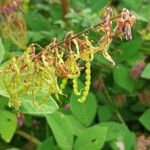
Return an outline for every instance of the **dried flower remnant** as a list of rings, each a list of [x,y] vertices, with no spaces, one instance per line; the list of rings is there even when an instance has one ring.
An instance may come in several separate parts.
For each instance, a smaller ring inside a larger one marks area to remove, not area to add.
[[[147,106],[150,106],[150,91],[148,90],[144,90],[146,91],[143,91],[139,93],[138,94],[139,101],[143,104]]]
[[[116,143],[117,148],[120,150],[125,150],[125,145],[123,141],[121,140],[117,140]]]
[[[114,100],[117,106],[122,106],[126,103],[126,99],[125,95],[119,95],[115,96]]]
[[[139,135],[137,138],[137,142],[136,149],[134,150],[149,150],[150,146],[150,136],[147,136],[143,134]]]
[[[0,29],[4,37],[8,37],[18,46],[23,49],[27,48],[26,47],[26,41],[27,33],[26,24],[24,19],[23,12],[21,9],[21,5],[22,1],[20,0],[12,0],[10,1],[6,1],[4,4],[0,4],[0,14],[2,18],[2,21],[0,23]]]
[[[97,92],[101,92],[105,89],[105,85],[103,79],[101,78],[97,78],[99,79],[95,79],[93,83],[93,89]]]
[[[100,26],[98,30],[104,32],[104,34],[101,38],[98,44],[99,46],[98,50],[96,51],[99,52],[101,54],[109,61],[114,65],[115,65],[115,63],[111,57],[108,53],[108,50],[112,41],[114,33],[113,32],[112,25],[112,21],[110,20],[111,18],[112,9],[109,7],[105,9],[104,15],[102,21],[102,26]]]
[[[135,23],[136,22],[136,18],[135,15],[131,14],[128,9],[124,8],[121,13],[121,17],[118,19],[117,24],[115,31],[115,34],[120,35],[118,34],[122,34],[125,39],[130,40],[132,39],[132,36],[131,29]]]
[[[16,0],[8,1],[6,0],[6,3],[4,5],[0,6],[0,13],[4,16],[6,17],[10,15],[14,12],[18,11],[19,10],[19,6],[21,2],[20,0]]]
[[[111,15],[112,11],[112,8],[111,7],[107,7],[104,12],[104,14],[102,20],[102,27],[104,27],[110,24]]]
[[[38,109],[47,100],[50,95],[54,95],[58,100],[60,94],[64,94],[63,91],[68,80],[71,80],[73,84],[73,92],[79,97],[78,101],[83,102],[85,101],[90,89],[91,81],[91,63],[95,54],[101,54],[114,65],[116,64],[108,53],[109,47],[114,38],[123,34],[125,38],[130,39],[131,35],[127,31],[123,30],[124,27],[128,29],[135,23],[133,15],[128,11],[123,10],[120,16],[111,19],[112,10],[110,7],[105,10],[102,22],[98,24],[88,28],[81,32],[77,34],[71,32],[67,33],[63,41],[59,42],[54,38],[51,43],[44,48],[37,44],[31,44],[25,51],[22,56],[15,56],[5,64],[1,73],[3,80],[4,84],[10,99],[9,101],[10,105],[18,109],[22,102],[22,96],[28,95]],[[98,43],[94,45],[87,35],[85,35],[86,32],[98,27],[98,32],[102,31],[103,34]],[[85,74],[85,85],[83,90],[79,90],[77,81],[81,73],[81,70],[84,70]],[[37,96],[43,95],[42,99],[41,101],[37,100]],[[40,48],[42,52],[36,53],[36,47]],[[116,27],[113,29],[112,25],[113,20],[116,24]],[[58,79],[62,79],[62,83],[58,83]],[[124,21],[123,24],[120,24],[120,19]]]
[[[124,36],[126,40],[131,40],[132,38],[131,28],[132,28],[136,21],[136,19],[134,15],[130,13],[128,9],[124,8],[122,11],[120,16],[117,16],[119,17],[115,19],[116,25],[116,26],[113,30],[112,24],[111,17],[110,17],[112,13],[112,9],[109,7],[105,9],[104,15],[102,19],[102,24],[99,28],[98,30],[104,32],[104,34],[101,38],[98,44],[99,45],[99,49],[96,49],[96,53],[97,52],[101,53],[104,57],[114,65],[115,65],[115,63],[111,56],[109,55],[108,51],[113,39],[118,36],[123,35],[123,38]]]

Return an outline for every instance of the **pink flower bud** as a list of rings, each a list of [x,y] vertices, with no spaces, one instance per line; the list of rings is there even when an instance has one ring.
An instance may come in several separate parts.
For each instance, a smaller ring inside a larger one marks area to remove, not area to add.
[[[93,89],[97,92],[102,92],[104,90],[105,86],[104,81],[100,78],[98,79],[96,79],[93,83]]]
[[[135,80],[139,78],[141,74],[144,69],[145,65],[145,61],[144,63],[143,61],[135,65],[131,68],[130,73],[131,77]]]
[[[138,94],[139,101],[143,104],[147,106],[150,106],[150,91],[146,90],[144,91],[142,91],[142,92]]]
[[[121,106],[123,106],[125,104],[126,100],[126,99],[125,95],[118,95],[115,97],[115,101],[116,105]]]
[[[104,12],[104,15],[102,20],[102,24],[103,26],[107,26],[109,24],[110,20],[110,16],[112,12],[112,8],[111,7],[107,7]]]
[[[21,113],[17,116],[18,124],[19,125],[17,126],[22,127],[25,121],[25,115]]]

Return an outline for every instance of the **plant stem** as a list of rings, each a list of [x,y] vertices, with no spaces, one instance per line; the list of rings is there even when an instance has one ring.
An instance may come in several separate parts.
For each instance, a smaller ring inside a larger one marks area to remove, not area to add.
[[[93,29],[98,27],[104,23],[102,22],[96,24],[92,26],[91,26],[80,32],[76,34],[69,38],[65,39],[58,43],[57,42],[55,46],[54,44],[54,47],[56,47],[71,40],[87,32],[88,32]],[[116,16],[112,18],[109,20],[111,21],[116,19],[120,16]],[[53,46],[52,46],[52,47],[53,47]]]
[[[118,109],[115,111],[115,112],[118,118],[123,125],[128,129],[128,127],[125,122],[122,116],[121,115],[121,114]],[[104,91],[107,98],[110,104],[113,104],[113,101],[110,96],[107,89],[106,90],[106,87]]]
[[[16,133],[17,134],[22,137],[28,140],[37,145],[41,144],[41,141],[40,141],[34,137],[25,132],[21,130],[17,130]]]
[[[76,34],[74,34],[74,35],[59,42],[54,44],[51,44],[51,43],[47,46],[46,47],[46,51],[48,47],[49,50],[51,47],[51,49],[59,46],[64,43],[68,42],[76,38],[77,37],[86,33],[93,29],[98,27],[102,25],[103,23],[103,21],[102,21],[98,23],[89,27],[82,31]],[[120,17],[120,15],[119,15],[117,16],[116,16],[110,19],[110,21],[114,20]],[[39,57],[42,53],[42,51],[37,54]],[[44,48],[43,50],[45,50]]]
[[[69,11],[69,8],[70,0],[61,0],[61,3],[63,12],[63,16],[64,20],[66,19],[65,16]]]

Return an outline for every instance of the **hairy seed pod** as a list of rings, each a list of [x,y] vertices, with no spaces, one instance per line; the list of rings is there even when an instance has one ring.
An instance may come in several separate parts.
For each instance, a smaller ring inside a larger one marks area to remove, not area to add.
[[[68,79],[64,78],[62,81],[61,86],[60,84],[60,88],[62,91],[65,87],[67,83]]]
[[[66,67],[67,65],[68,74],[68,78],[73,79],[79,76],[80,74],[80,69],[77,63],[76,56],[72,51],[68,56],[66,61],[65,62]]]
[[[73,82],[73,87],[74,93],[78,96],[82,93],[78,91],[78,87],[77,78],[75,78],[71,81]]]
[[[87,96],[89,92],[91,81],[91,71],[90,66],[91,68],[91,62],[86,62],[85,67],[86,65],[86,72],[85,70],[86,74],[86,78],[85,76],[86,80],[85,83],[85,87],[82,95],[81,98],[78,99],[79,102],[83,103],[86,99]]]
[[[101,39],[99,43],[99,48],[97,52],[98,52],[104,56],[104,58],[105,58],[109,61],[114,65],[115,65],[115,63],[112,58],[109,54],[108,52],[110,45],[112,41],[112,38],[107,36],[108,35],[104,35]]]

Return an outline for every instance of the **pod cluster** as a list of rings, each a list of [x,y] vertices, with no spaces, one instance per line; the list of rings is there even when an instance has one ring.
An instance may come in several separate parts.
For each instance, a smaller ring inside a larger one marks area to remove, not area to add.
[[[10,100],[9,101],[10,106],[17,108],[21,105],[23,98],[27,96],[31,98],[36,107],[40,107],[48,98],[51,94],[52,95],[59,99],[59,95],[65,94],[64,89],[69,79],[72,81],[72,87],[75,94],[79,97],[78,101],[83,102],[85,101],[90,89],[91,81],[91,63],[95,54],[102,55],[115,66],[115,63],[110,55],[109,56],[108,50],[113,39],[119,36],[121,36],[128,40],[130,40],[132,36],[131,33],[131,29],[135,21],[135,16],[128,11],[127,9],[123,9],[121,13],[116,17],[112,20],[112,9],[109,7],[105,9],[102,21],[95,31],[104,33],[100,37],[97,44],[93,44],[87,35],[83,34],[76,34],[72,32],[67,33],[63,41],[59,42],[54,38],[51,43],[44,48],[41,47],[37,44],[31,44],[21,56],[13,56],[13,58],[4,64],[1,73],[5,89],[9,95]],[[81,71],[85,73],[85,85],[83,89],[79,89],[78,83],[78,79],[81,75]],[[38,54],[36,51],[37,47],[42,49]],[[115,23],[116,27],[112,26],[113,22]],[[42,97],[41,98],[40,102],[38,97]]]

